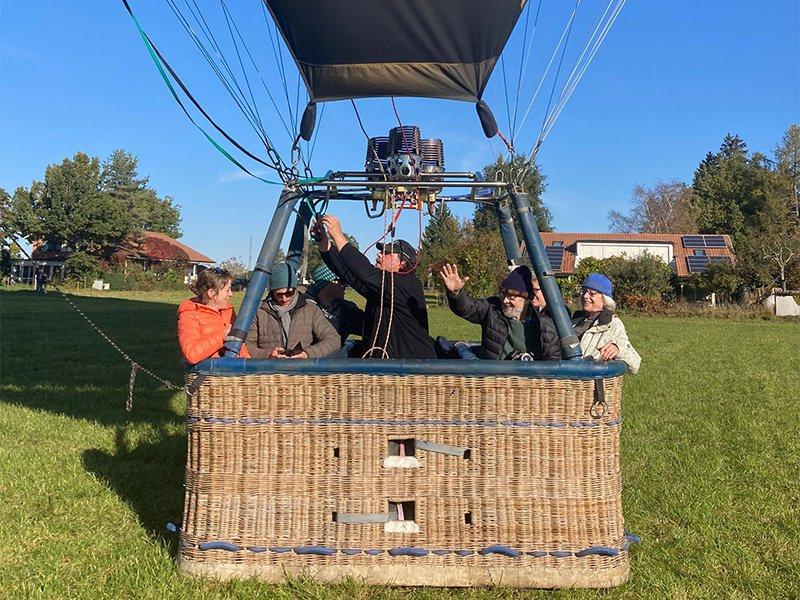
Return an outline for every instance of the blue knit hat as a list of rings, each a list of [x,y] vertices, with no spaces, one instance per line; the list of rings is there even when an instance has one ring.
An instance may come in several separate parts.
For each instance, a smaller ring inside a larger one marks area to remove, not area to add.
[[[584,288],[597,291],[609,297],[613,297],[613,287],[611,282],[607,276],[599,273],[589,273],[580,286]]]
[[[500,286],[501,290],[514,290],[526,298],[532,298],[534,294],[532,283],[532,274],[529,268],[525,265],[521,265],[512,271],[503,281]]]
[[[338,281],[339,278],[330,269],[326,264],[322,263],[315,268],[311,275],[311,280],[314,284]]]
[[[298,282],[296,272],[288,263],[283,262],[281,263],[276,263],[273,268],[270,280],[269,287],[270,292],[278,289],[287,288],[297,288]]]

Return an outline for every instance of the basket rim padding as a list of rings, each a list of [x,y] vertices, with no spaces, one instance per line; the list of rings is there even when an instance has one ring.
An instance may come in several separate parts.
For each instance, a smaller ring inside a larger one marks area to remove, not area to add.
[[[187,370],[199,374],[228,376],[268,374],[351,374],[404,376],[409,375],[511,376],[545,379],[561,379],[580,380],[607,379],[621,376],[627,372],[628,366],[622,361],[601,362],[589,360],[567,361],[519,361],[443,359],[429,360],[393,360],[326,358],[297,360],[275,359],[247,359],[235,357],[218,357],[204,360]]]

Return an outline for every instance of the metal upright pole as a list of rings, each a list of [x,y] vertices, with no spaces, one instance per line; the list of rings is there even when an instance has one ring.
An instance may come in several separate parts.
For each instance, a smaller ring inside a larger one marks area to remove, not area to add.
[[[276,258],[280,243],[295,205],[299,197],[298,192],[284,188],[279,199],[249,282],[246,293],[237,317],[225,342],[225,356],[237,356],[244,341],[270,279],[272,266]]]
[[[502,239],[505,251],[507,256],[509,267],[518,266],[521,262],[521,249],[514,225],[510,202],[505,198],[494,205],[495,211],[499,222]]]
[[[569,360],[577,360],[582,358],[582,351],[568,312],[556,280],[549,263],[541,237],[536,224],[529,195],[511,191],[510,195],[517,213],[524,241],[536,275],[555,323],[560,339],[562,356]]]
[[[296,271],[300,269],[306,239],[308,236],[308,226],[311,222],[313,215],[312,210],[308,202],[302,202],[298,208],[298,215],[296,218],[286,255],[286,262],[292,266]]]

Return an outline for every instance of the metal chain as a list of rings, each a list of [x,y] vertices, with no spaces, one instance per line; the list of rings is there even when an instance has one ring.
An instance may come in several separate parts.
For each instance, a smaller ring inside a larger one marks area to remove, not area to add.
[[[130,377],[129,382],[129,389],[128,398],[126,402],[125,408],[126,412],[131,412],[133,405],[133,394],[137,369],[137,365],[134,363],[131,367]]]
[[[132,359],[129,355],[83,312],[56,283],[51,283],[52,286],[71,307],[85,320],[87,324],[107,342],[123,359],[131,365],[131,371],[129,383],[129,391],[125,406],[126,411],[131,412],[133,404],[133,393],[136,375],[137,371],[142,371],[154,380],[158,382],[168,389],[172,390],[185,391],[187,394],[192,395],[188,385],[179,386],[161,377]],[[29,260],[36,266],[36,262],[13,235],[3,232],[4,236],[10,238],[25,256]]]

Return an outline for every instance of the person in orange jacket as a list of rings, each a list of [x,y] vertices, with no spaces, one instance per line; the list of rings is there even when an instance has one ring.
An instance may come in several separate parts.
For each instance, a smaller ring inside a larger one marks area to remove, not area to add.
[[[190,286],[191,291],[195,293],[196,297],[183,301],[178,308],[178,338],[181,351],[187,363],[194,364],[208,358],[221,356],[225,340],[236,317],[233,307],[230,303],[232,277],[226,270],[214,268],[202,271]],[[239,357],[250,358],[247,348],[243,344]]]

